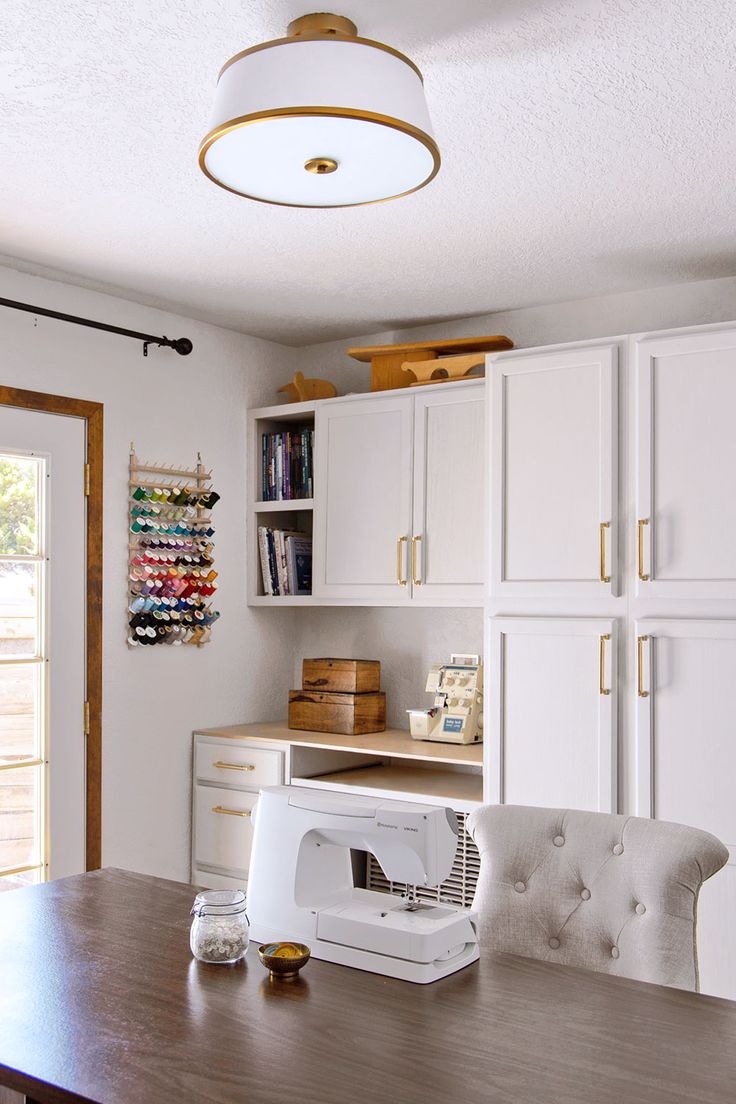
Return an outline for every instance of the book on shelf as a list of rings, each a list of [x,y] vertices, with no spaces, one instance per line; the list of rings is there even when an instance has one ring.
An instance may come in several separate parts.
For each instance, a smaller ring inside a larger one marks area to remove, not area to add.
[[[264,594],[270,596],[303,595],[311,595],[312,537],[301,532],[277,529],[266,526],[258,526],[258,541]]]
[[[289,501],[313,497],[313,451],[314,433],[311,428],[305,427],[301,429],[261,434],[261,501]]]

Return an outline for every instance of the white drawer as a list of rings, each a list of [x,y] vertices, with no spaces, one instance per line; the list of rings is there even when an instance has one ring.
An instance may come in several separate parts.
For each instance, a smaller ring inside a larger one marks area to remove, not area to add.
[[[195,885],[204,889],[224,890],[228,889],[246,892],[247,880],[245,877],[236,877],[218,874],[200,869],[195,869],[192,880]]]
[[[248,871],[252,839],[251,813],[259,794],[207,786],[195,786],[195,825],[193,866],[201,864],[239,871]]]
[[[256,790],[266,786],[281,785],[283,778],[283,752],[253,748],[246,743],[227,742],[217,744],[197,741],[195,747],[195,778],[205,781],[213,781]]]

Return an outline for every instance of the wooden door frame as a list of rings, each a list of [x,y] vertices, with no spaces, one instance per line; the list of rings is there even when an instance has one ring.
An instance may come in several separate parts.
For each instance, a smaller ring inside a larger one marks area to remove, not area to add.
[[[89,474],[86,502],[86,641],[85,648],[86,696],[89,712],[86,740],[86,775],[85,846],[87,871],[101,867],[102,808],[101,801],[102,777],[102,642],[103,542],[102,519],[103,493],[103,435],[104,407],[101,403],[31,391],[0,385],[0,406],[4,406],[83,419],[85,424],[86,461]]]

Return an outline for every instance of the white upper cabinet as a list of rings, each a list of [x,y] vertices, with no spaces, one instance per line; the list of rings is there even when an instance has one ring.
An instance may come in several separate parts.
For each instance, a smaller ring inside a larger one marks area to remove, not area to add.
[[[390,397],[318,404],[316,413],[315,436],[315,482],[313,592],[315,598],[340,598],[352,604],[376,601],[398,604],[411,600],[409,576],[411,539],[413,396],[399,393]]]
[[[490,523],[490,589],[493,596],[590,596],[618,594],[618,511],[617,445],[618,345],[613,343],[494,358],[491,362],[490,411],[490,464],[492,476]]]
[[[736,409],[736,330],[693,332],[641,339],[635,343],[636,437],[636,534],[637,590],[641,596],[686,598],[736,598],[736,497],[733,485],[736,468],[736,435],[733,416]]]
[[[486,801],[615,812],[617,805],[616,761],[617,757],[617,665],[616,622],[609,618],[490,618],[490,666],[485,680],[489,730],[485,735],[488,756]]]
[[[485,409],[483,380],[454,386],[439,383],[431,390],[401,391],[384,398],[358,397],[318,404],[316,414],[313,592],[315,601],[395,605],[409,602],[427,605],[484,604],[484,523]]]
[[[466,600],[482,605],[484,596],[485,448],[485,399],[483,386],[465,384],[455,390],[439,384],[433,392],[416,394],[414,420],[414,491],[411,559],[415,601]]]

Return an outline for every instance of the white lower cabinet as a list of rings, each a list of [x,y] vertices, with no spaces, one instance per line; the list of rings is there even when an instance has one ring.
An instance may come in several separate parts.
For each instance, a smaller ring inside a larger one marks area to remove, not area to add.
[[[271,748],[258,747],[251,741],[217,741],[205,735],[195,734],[193,760],[192,857],[192,881],[208,888],[243,888],[247,882],[252,841],[251,815],[261,787],[282,784],[285,776],[284,752]]]
[[[736,805],[733,794],[736,771],[736,744],[732,686],[736,675],[736,620],[645,619],[635,623],[636,683],[637,814],[699,827],[717,835],[731,850],[731,862],[704,887],[700,901],[698,935],[702,991],[736,998]]]
[[[490,703],[490,730],[485,737],[490,745],[490,772],[493,779],[489,800],[507,803],[583,809],[605,812],[616,812],[617,709],[616,674],[616,619],[495,617],[490,622],[491,659],[486,698]]]

